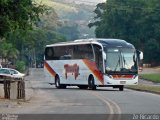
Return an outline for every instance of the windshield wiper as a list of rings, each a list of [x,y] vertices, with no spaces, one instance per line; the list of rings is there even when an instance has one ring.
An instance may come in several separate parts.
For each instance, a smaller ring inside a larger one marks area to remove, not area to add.
[[[129,66],[126,61],[124,57],[124,54],[123,56],[123,60],[124,66],[121,67],[126,69],[125,65],[126,65],[128,70],[129,67],[127,66]]]

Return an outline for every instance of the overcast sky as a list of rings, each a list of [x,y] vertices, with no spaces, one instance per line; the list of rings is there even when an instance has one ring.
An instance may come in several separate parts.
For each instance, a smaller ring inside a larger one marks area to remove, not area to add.
[[[93,2],[97,2],[97,3],[106,1],[104,0],[84,0],[86,1]]]
[[[85,1],[98,3],[106,1],[107,0],[76,0],[79,1]]]
[[[91,4],[95,4],[96,6],[97,3],[101,3],[107,1],[105,0],[69,0],[71,1],[75,1],[76,3],[80,3],[78,2],[82,3]]]

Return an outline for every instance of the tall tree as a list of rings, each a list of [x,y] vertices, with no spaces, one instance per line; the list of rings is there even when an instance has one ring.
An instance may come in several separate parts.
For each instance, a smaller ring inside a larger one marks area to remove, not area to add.
[[[25,30],[27,29],[31,29],[33,24],[38,20],[39,20],[39,15],[43,13],[46,9],[47,8],[43,5],[40,5],[35,2],[36,1],[30,0],[1,0],[0,3],[0,34],[0,38],[2,38],[7,34],[16,30],[17,29],[21,29]]]

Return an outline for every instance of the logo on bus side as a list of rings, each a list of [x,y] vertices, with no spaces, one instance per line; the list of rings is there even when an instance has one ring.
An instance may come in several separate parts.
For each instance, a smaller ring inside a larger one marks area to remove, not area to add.
[[[67,80],[68,74],[69,73],[71,73],[73,75],[74,73],[74,76],[75,80],[76,80],[79,74],[79,66],[76,64],[71,65],[67,64],[64,65],[65,72],[65,76]]]

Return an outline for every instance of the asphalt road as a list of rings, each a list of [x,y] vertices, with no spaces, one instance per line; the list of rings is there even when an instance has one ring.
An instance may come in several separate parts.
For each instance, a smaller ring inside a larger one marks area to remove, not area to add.
[[[83,114],[88,119],[87,115],[92,116],[93,116],[93,118],[97,119],[97,117],[103,117],[108,119],[112,119],[116,116],[112,116],[113,114],[117,114],[116,119],[119,119],[123,116],[118,116],[122,114],[124,115],[129,114],[132,120],[135,117],[140,119],[141,115],[152,114],[156,114],[159,119],[160,120],[160,106],[160,95],[158,95],[150,93],[142,92],[126,89],[123,90],[125,91],[120,91],[117,89],[102,87],[104,88],[98,88],[98,89],[94,91],[90,90],[84,90],[80,89],[77,87],[67,87],[67,89],[56,89],[54,85],[50,85],[46,83],[43,71],[43,69],[31,69],[30,74],[31,75],[26,78],[27,86],[28,86],[33,89],[32,93],[30,94],[33,94],[30,100],[24,103],[19,103],[18,105],[14,105],[14,104],[9,107],[2,107],[4,108],[0,110],[1,113],[22,114],[41,114],[38,119],[42,118],[47,114],[49,120],[51,116],[53,118],[52,114],[57,115],[62,114],[64,115],[79,114],[79,118]],[[27,120],[26,117],[22,116],[21,117],[26,119]],[[67,120],[67,116],[63,117]],[[31,118],[37,119],[32,116]],[[96,116],[99,114],[101,116]],[[71,117],[75,119],[73,116]],[[146,117],[145,115],[144,118]]]

